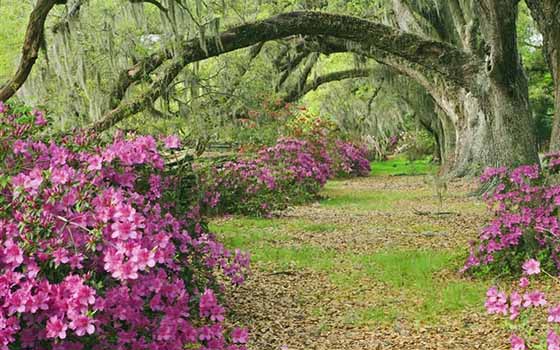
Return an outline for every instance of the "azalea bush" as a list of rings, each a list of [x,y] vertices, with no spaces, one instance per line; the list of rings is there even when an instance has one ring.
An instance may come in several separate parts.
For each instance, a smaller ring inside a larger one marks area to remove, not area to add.
[[[491,190],[486,196],[487,203],[494,215],[490,223],[482,229],[478,241],[473,243],[469,257],[463,269],[483,271],[494,270],[504,274],[523,274],[518,283],[507,291],[494,286],[487,291],[485,306],[489,314],[498,314],[508,319],[508,328],[512,330],[510,341],[512,350],[539,349],[560,350],[560,338],[558,324],[560,320],[560,302],[552,303],[553,297],[536,288],[532,288],[530,278],[537,275],[548,277],[556,283],[560,282],[557,276],[560,271],[560,230],[558,218],[560,203],[560,185],[558,185],[558,174],[560,167],[560,153],[553,153],[545,156],[542,168],[537,165],[526,165],[510,170],[503,168],[488,168],[481,177],[483,186]]]
[[[370,165],[363,148],[348,142],[337,141],[333,144],[337,147],[332,148],[324,138],[318,138],[314,141],[292,138],[280,138],[274,146],[262,148],[256,154],[245,154],[241,158],[199,171],[201,180],[201,193],[206,193],[201,203],[206,212],[215,214],[224,213],[240,213],[252,215],[269,216],[273,211],[283,209],[290,205],[303,203],[315,198],[328,179],[334,177],[365,176],[369,175]]]
[[[47,121],[43,113],[19,106],[10,106],[0,103],[0,349],[7,349],[232,349],[244,349],[248,330],[241,328],[230,329],[224,325],[226,311],[219,301],[219,293],[224,287],[215,276],[219,272],[232,284],[242,284],[248,265],[248,257],[239,251],[229,252],[206,229],[197,206],[185,212],[174,206],[175,179],[164,173],[164,161],[158,147],[178,147],[178,140],[172,137],[161,140],[148,136],[127,139],[118,134],[109,145],[96,144],[91,135],[78,134],[48,141],[43,135]]]
[[[351,142],[348,142],[337,140],[335,144],[336,146],[334,154],[334,161],[333,170],[337,177],[341,177],[364,176],[368,176],[371,170],[368,158],[368,149],[363,145],[357,145]]]
[[[560,203],[560,187],[556,178],[560,165],[560,153],[546,155],[542,169],[537,165],[525,165],[512,170],[504,168],[491,168],[486,170],[481,178],[483,185],[492,190],[486,195],[487,202],[494,215],[490,223],[482,229],[477,241],[473,243],[470,255],[465,265],[465,269],[479,269],[483,267],[508,272],[519,272],[519,267],[528,257],[534,257],[542,263],[552,272],[558,272],[560,268],[560,227],[558,218]]]
[[[299,108],[289,103],[286,103],[279,99],[263,98],[259,108],[251,110],[237,118],[234,126],[231,130],[231,140],[236,143],[245,151],[254,151],[266,146],[271,146],[275,144],[276,140],[284,134],[287,122],[295,113],[296,115]]]
[[[275,146],[261,149],[257,154],[212,167],[201,174],[201,185],[206,195],[201,203],[208,213],[238,213],[262,215],[267,216],[274,210],[284,209],[287,205],[301,203],[315,196],[331,175],[331,161],[324,148],[318,148],[305,141],[296,139],[281,138]]]

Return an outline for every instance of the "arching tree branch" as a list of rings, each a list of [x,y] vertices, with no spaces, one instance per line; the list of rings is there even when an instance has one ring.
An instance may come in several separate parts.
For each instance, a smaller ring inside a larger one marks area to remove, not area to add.
[[[260,42],[280,39],[294,35],[327,35],[369,46],[373,50],[395,56],[428,70],[448,81],[467,88],[473,86],[473,75],[478,73],[480,65],[477,58],[446,43],[425,39],[416,35],[404,32],[388,26],[349,16],[312,12],[292,12],[275,16],[268,19],[235,27],[220,34],[219,39],[220,45],[216,45],[216,38],[208,38],[204,50],[197,39],[186,43],[179,53],[180,57],[175,58],[166,68],[159,78],[145,92],[129,102],[124,102],[108,113],[99,121],[92,126],[97,131],[105,130],[130,115],[137,113],[161,94],[165,86],[172,82],[185,65],[256,44]],[[130,73],[127,79],[132,79],[138,74],[146,74],[145,65],[140,64],[136,72]]]
[[[349,79],[360,78],[371,76],[376,70],[369,68],[367,69],[352,69],[334,72],[319,76],[312,81],[307,83],[302,89],[294,89],[287,95],[282,99],[286,102],[294,102],[300,99],[308,93],[315,90],[322,85],[327,83]],[[373,95],[377,95],[376,93]]]
[[[58,0],[38,0],[30,15],[22,49],[22,56],[16,72],[12,78],[4,85],[0,87],[0,101],[5,101],[12,97],[21,87],[25,82],[31,72],[33,66],[38,58],[40,46],[43,39],[44,31],[44,24],[49,13],[56,4],[62,4],[66,1]]]

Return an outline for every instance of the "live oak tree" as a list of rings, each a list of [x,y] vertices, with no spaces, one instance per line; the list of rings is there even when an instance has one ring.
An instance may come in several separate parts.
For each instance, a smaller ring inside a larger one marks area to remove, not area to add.
[[[453,39],[446,42],[399,30],[389,26],[352,17],[313,12],[284,13],[262,21],[235,27],[220,34],[219,46],[209,39],[204,51],[198,40],[187,42],[177,57],[156,56],[159,61],[172,60],[145,92],[128,101],[124,101],[93,126],[96,130],[103,130],[132,114],[137,113],[161,94],[162,88],[170,84],[180,71],[188,64],[262,42],[298,35],[318,37],[322,52],[357,51],[391,67],[419,83],[429,93],[448,119],[447,124],[454,128],[447,133],[456,138],[455,149],[449,151],[450,168],[458,176],[485,166],[511,165],[538,161],[527,94],[527,83],[516,46],[516,31],[517,1],[497,1],[485,0],[478,6],[461,7],[458,1],[455,6],[447,5],[455,26],[454,32],[442,33]],[[150,66],[142,62],[130,70],[116,90],[117,94],[160,65],[150,57]]]
[[[0,101],[6,101],[16,93],[26,81],[39,55],[39,51],[44,41],[44,25],[48,15],[55,5],[60,4],[64,4],[66,0],[38,0],[30,15],[22,49],[22,56],[17,70],[11,79],[7,82],[0,86]]]
[[[383,64],[414,81],[431,97],[438,111],[437,118],[447,140],[445,154],[447,168],[456,176],[475,172],[486,166],[513,165],[538,161],[528,97],[527,82],[520,59],[516,41],[516,22],[519,0],[456,0],[432,2],[428,1],[386,0],[393,23],[383,24],[349,16],[303,11],[284,13],[256,22],[250,22],[213,35],[175,42],[172,50],[167,47],[144,57],[137,57],[134,64],[120,73],[109,92],[110,102],[101,118],[90,127],[101,132],[133,115],[153,107],[155,102],[166,96],[190,64],[265,42],[300,37],[313,48],[302,57],[311,69],[318,53],[354,52]],[[301,93],[313,88],[321,79],[308,79],[310,69],[303,69],[302,78],[295,89],[288,89],[287,100],[297,99]]]

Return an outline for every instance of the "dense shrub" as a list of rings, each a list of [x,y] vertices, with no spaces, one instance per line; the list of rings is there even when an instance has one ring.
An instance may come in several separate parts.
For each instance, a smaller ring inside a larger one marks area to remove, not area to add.
[[[353,143],[336,140],[336,146],[333,158],[334,158],[333,171],[337,177],[359,176],[368,176],[371,170],[368,158],[368,149],[364,146],[359,146]]]
[[[558,218],[560,203],[560,185],[556,184],[555,177],[560,165],[560,154],[550,154],[545,157],[542,170],[538,165],[525,165],[509,171],[505,168],[493,168],[487,169],[481,178],[483,185],[493,189],[486,197],[489,207],[494,213],[494,217],[488,225],[484,227],[477,242],[473,243],[470,255],[465,265],[465,269],[484,265],[506,271],[518,272],[522,262],[527,259],[535,257],[548,268],[554,271],[560,270],[560,241],[559,237],[560,229]]]
[[[285,208],[289,204],[295,204],[303,202],[313,197],[325,183],[331,174],[331,161],[324,148],[318,148],[303,140],[283,138],[279,140],[276,146],[263,148],[254,156],[227,162],[220,166],[213,167],[202,176],[201,183],[207,196],[203,200],[206,209],[211,213],[233,213],[237,212],[248,214],[268,215],[271,211]]]
[[[173,204],[174,179],[163,175],[164,161],[158,150],[158,141],[148,135],[128,140],[119,135],[108,146],[96,145],[85,135],[77,135],[46,142],[40,133],[46,123],[43,113],[20,107],[10,107],[0,103],[0,349],[178,349],[243,349],[248,331],[236,327],[231,333],[224,325],[225,310],[218,300],[218,292],[222,287],[213,276],[218,269],[235,284],[241,284],[249,258],[239,252],[229,252],[206,231],[196,208],[186,212],[179,211]],[[171,149],[179,145],[176,138],[170,137],[160,142]]]
[[[473,270],[483,268],[496,270],[501,274],[523,274],[517,285],[508,292],[492,287],[488,290],[485,305],[488,313],[502,315],[510,320],[508,327],[512,332],[510,339],[511,348],[515,350],[536,349],[560,350],[560,338],[553,324],[560,323],[560,305],[551,303],[553,297],[538,289],[531,289],[530,276],[542,273],[557,282],[559,277],[552,277],[560,272],[560,228],[558,219],[560,204],[560,187],[557,174],[560,168],[560,153],[545,155],[542,169],[537,165],[525,165],[512,170],[504,168],[488,168],[481,178],[483,185],[493,190],[486,197],[489,207],[494,213],[494,218],[481,232],[478,242],[474,243],[469,257],[464,268]],[[543,317],[543,313],[548,313],[548,317]],[[548,329],[544,334],[543,329]]]
[[[318,139],[314,142],[292,138],[280,138],[275,146],[264,148],[252,155],[248,155],[235,161],[230,161],[218,166],[207,169],[201,173],[201,185],[206,196],[202,201],[204,209],[210,213],[238,213],[268,216],[272,211],[283,209],[289,205],[302,203],[314,198],[328,179],[334,176],[367,176],[371,168],[364,149],[351,143],[339,141],[331,148],[325,139]]]

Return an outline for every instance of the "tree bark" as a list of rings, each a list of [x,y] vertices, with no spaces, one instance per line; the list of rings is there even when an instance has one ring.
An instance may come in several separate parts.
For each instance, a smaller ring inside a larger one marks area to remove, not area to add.
[[[44,24],[49,13],[56,4],[62,4],[66,1],[56,0],[38,0],[30,15],[24,39],[22,50],[22,56],[16,72],[12,78],[4,85],[0,87],[0,101],[5,101],[12,97],[21,87],[27,79],[38,57],[41,43],[44,37]]]

